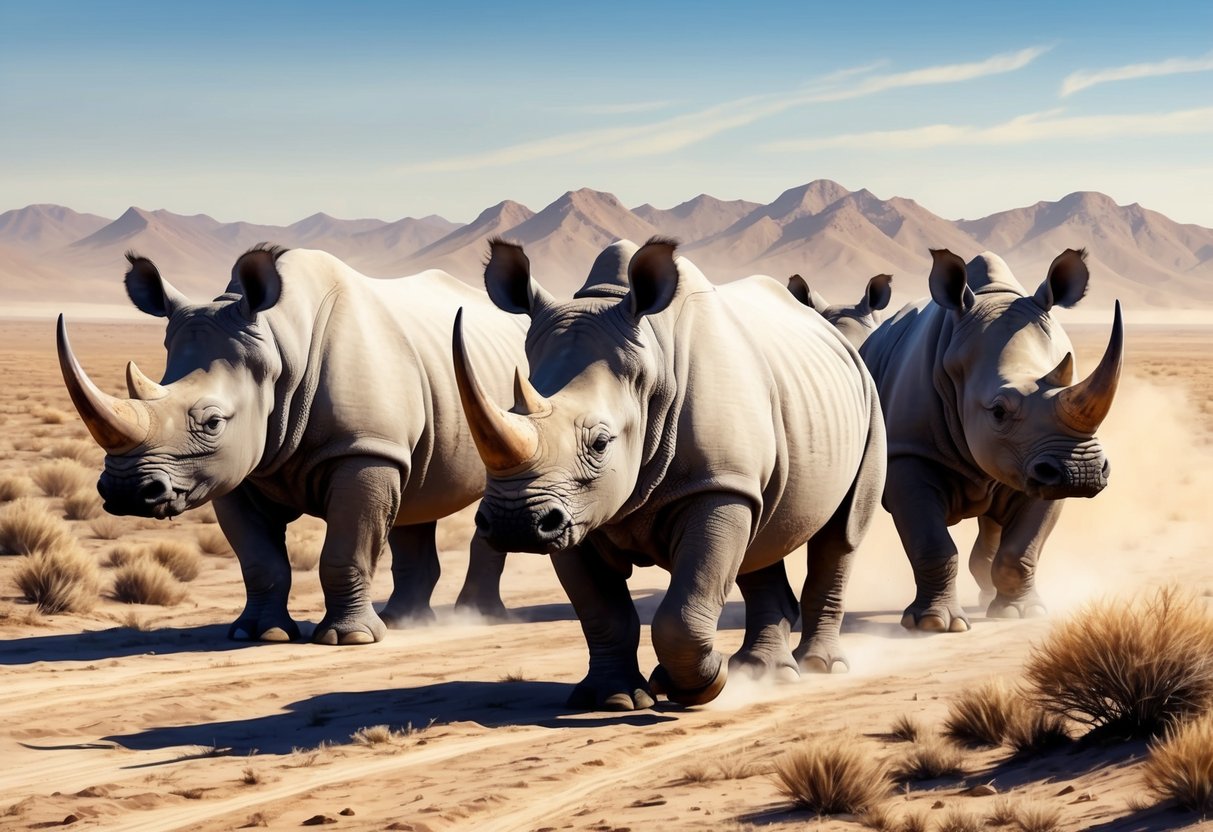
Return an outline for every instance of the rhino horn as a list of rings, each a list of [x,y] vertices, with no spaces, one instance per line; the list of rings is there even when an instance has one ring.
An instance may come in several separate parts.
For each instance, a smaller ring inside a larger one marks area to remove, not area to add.
[[[169,393],[167,388],[153,381],[141,372],[133,360],[127,363],[126,376],[128,395],[133,399],[147,401],[157,400],[167,397]]]
[[[1073,353],[1067,352],[1058,365],[1041,379],[1041,383],[1054,387],[1067,387],[1073,383],[1074,367]]]
[[[1107,416],[1118,386],[1123,356],[1123,325],[1120,304],[1117,300],[1111,335],[1104,354],[1098,366],[1086,379],[1061,391],[1057,396],[1058,407],[1063,418],[1071,427],[1085,433],[1093,433]]]
[[[143,442],[147,435],[150,421],[145,409],[135,403],[113,397],[101,391],[84,372],[74,354],[67,336],[64,318],[60,314],[57,327],[57,348],[62,375],[73,403],[94,440],[108,453],[119,454],[130,450]]]
[[[551,403],[537,391],[520,369],[516,367],[514,381],[514,405],[513,412],[525,416],[546,414],[552,410]]]
[[[531,460],[538,448],[538,432],[526,416],[505,411],[490,400],[472,369],[464,342],[462,324],[462,308],[455,317],[452,345],[455,374],[462,404],[472,436],[482,460],[490,471],[506,471],[517,467]]]

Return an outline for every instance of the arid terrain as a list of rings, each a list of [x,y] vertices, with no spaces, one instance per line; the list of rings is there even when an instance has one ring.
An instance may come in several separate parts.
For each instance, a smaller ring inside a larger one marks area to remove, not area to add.
[[[506,830],[859,829],[853,817],[819,818],[790,806],[771,778],[773,762],[808,738],[844,733],[879,756],[897,756],[904,748],[886,733],[899,715],[938,727],[954,695],[998,675],[1016,682],[1029,647],[1085,601],[1170,583],[1213,594],[1213,520],[1207,508],[1213,477],[1213,327],[1136,326],[1129,310],[1125,378],[1111,416],[1101,432],[1114,468],[1109,488],[1093,501],[1071,501],[1044,555],[1039,579],[1052,619],[988,622],[974,606],[972,632],[928,637],[908,636],[897,623],[913,592],[910,570],[885,515],[864,544],[851,585],[843,638],[852,672],[773,686],[733,678],[719,701],[689,711],[666,704],[635,714],[569,713],[562,703],[587,666],[583,635],[545,558],[519,554],[508,561],[502,592],[514,620],[492,624],[456,616],[451,608],[466,564],[470,511],[440,524],[444,572],[436,592],[437,626],[390,633],[383,643],[362,647],[233,643],[224,634],[244,601],[238,566],[215,540],[214,513],[207,507],[164,523],[130,518],[67,520],[64,514],[88,515],[87,498],[46,497],[30,480],[47,464],[83,467],[78,488],[91,491],[102,459],[74,413],[58,374],[50,321],[0,322],[0,479],[63,522],[101,571],[100,596],[90,613],[43,615],[22,600],[12,578],[23,556],[0,557],[0,829],[200,830],[330,824],[333,829]],[[939,819],[956,807],[982,817],[1000,800],[1054,806],[1067,829],[1172,829],[1199,824],[1199,817],[1160,805],[1143,787],[1140,772],[1145,743],[1064,750],[1011,763],[1006,749],[964,751],[965,776],[913,783],[888,801],[893,815],[921,811]],[[114,550],[159,541],[181,543],[202,567],[175,606],[124,604],[112,598]],[[156,324],[74,324],[72,344],[92,377],[118,393],[128,358],[156,378],[164,360]],[[313,559],[323,524],[304,519],[288,538],[299,567],[291,597],[294,617],[315,624],[323,610]],[[630,584],[644,621],[650,617],[667,581],[664,571],[641,569]],[[1083,369],[1093,366],[1106,340],[1106,326],[1070,326]],[[739,645],[743,618],[739,596],[727,608],[718,633],[722,650]],[[390,571],[381,563],[376,582],[377,601],[389,595]],[[802,552],[788,559],[795,586],[805,571]],[[655,664],[646,629],[641,638],[641,667]],[[964,573],[961,597],[975,604],[977,587]],[[962,526],[955,535],[965,554],[974,530]]]

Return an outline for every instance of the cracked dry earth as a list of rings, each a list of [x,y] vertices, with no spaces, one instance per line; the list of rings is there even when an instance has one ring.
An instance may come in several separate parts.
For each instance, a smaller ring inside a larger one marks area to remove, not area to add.
[[[511,556],[502,586],[513,621],[495,624],[457,617],[451,610],[465,567],[471,513],[466,512],[441,524],[444,573],[436,594],[438,626],[391,632],[380,645],[337,648],[300,643],[244,645],[225,641],[226,625],[243,606],[239,572],[231,554],[200,554],[202,569],[182,603],[167,607],[121,604],[107,596],[114,569],[101,565],[102,596],[88,613],[44,616],[21,600],[12,578],[19,556],[0,556],[0,829],[202,830],[320,825],[335,829],[504,830],[860,829],[857,818],[817,818],[790,808],[771,779],[772,762],[808,737],[848,731],[878,755],[898,754],[898,744],[884,734],[902,713],[938,727],[955,693],[999,674],[1015,680],[1030,644],[1046,635],[1051,621],[989,622],[973,607],[974,629],[965,634],[909,638],[897,624],[912,591],[910,571],[884,516],[858,555],[843,638],[853,672],[774,686],[733,680],[719,701],[691,711],[665,705],[635,714],[569,713],[561,704],[586,667],[582,634],[545,558]],[[1203,506],[1213,472],[1209,429],[1213,423],[1213,329],[1129,328],[1125,381],[1103,434],[1114,467],[1111,486],[1098,499],[1070,504],[1044,556],[1039,581],[1056,618],[1087,599],[1167,583],[1212,590],[1210,522]],[[918,783],[889,799],[894,815],[921,808],[940,818],[952,805],[982,815],[1002,796],[1056,806],[1067,829],[1169,829],[1198,824],[1200,819],[1151,802],[1140,781],[1141,745],[1053,754],[1009,766],[1005,750],[967,751],[965,778]],[[0,323],[0,477],[21,477],[86,435],[70,408],[55,366],[51,323]],[[133,358],[151,375],[161,362],[160,331],[152,325],[75,325],[73,342],[89,373],[118,392],[126,359]],[[83,550],[103,565],[115,545],[170,538],[193,546],[215,528],[209,508],[166,522],[120,518],[117,540],[98,539],[88,521],[65,521]],[[323,612],[315,569],[295,571],[291,612],[314,625]],[[665,572],[641,569],[631,583],[643,620],[651,616],[665,586]],[[1103,346],[1103,329],[1071,327],[1083,367],[1092,366]],[[741,643],[742,608],[735,597],[721,621],[719,643],[727,651]],[[293,545],[313,548],[323,524],[305,519],[291,535]],[[375,586],[379,602],[388,596],[390,573],[382,563]],[[37,495],[30,498],[62,518],[63,499]],[[803,552],[788,560],[794,586],[804,574]],[[100,457],[76,446],[82,465],[99,471]],[[975,604],[976,585],[964,574],[961,597]],[[655,664],[645,628],[640,665]],[[999,796],[964,793],[991,780]],[[960,528],[956,540],[965,553],[973,530]]]

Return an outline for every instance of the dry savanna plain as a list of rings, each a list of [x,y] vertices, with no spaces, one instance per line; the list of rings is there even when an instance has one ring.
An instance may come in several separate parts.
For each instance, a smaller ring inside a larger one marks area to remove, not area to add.
[[[1113,466],[1110,486],[1094,500],[1071,500],[1041,560],[1039,583],[1052,615],[1025,621],[988,621],[976,606],[977,587],[962,568],[961,593],[974,618],[968,634],[909,636],[897,623],[914,590],[910,571],[887,516],[882,515],[859,553],[842,633],[851,672],[768,685],[734,677],[718,701],[691,710],[665,704],[637,713],[570,713],[562,704],[588,661],[580,629],[545,557],[512,555],[503,578],[503,596],[513,618],[503,623],[473,620],[452,611],[467,560],[471,510],[439,523],[444,572],[436,592],[437,625],[390,632],[383,643],[353,647],[229,642],[225,631],[244,603],[239,570],[207,506],[167,522],[101,514],[94,489],[102,458],[70,406],[55,362],[52,322],[0,322],[0,524],[31,516],[78,573],[74,612],[46,614],[25,600],[17,580],[32,581],[30,555],[0,555],[0,828],[139,830],[293,829],[310,825],[363,830],[605,830],[886,829],[1176,829],[1201,825],[1201,817],[1153,794],[1142,779],[1149,742],[1080,742],[1017,758],[1006,745],[974,747],[938,739],[957,697],[997,678],[1019,685],[1030,650],[1085,604],[1176,584],[1203,600],[1213,592],[1213,522],[1208,507],[1213,474],[1213,328],[1136,326],[1128,310],[1125,378],[1102,434]],[[833,737],[894,768],[926,749],[950,758],[950,774],[923,779],[907,774],[880,804],[880,816],[819,815],[797,806],[779,789],[775,768],[797,750]],[[92,377],[117,394],[128,358],[154,377],[163,364],[162,331],[154,325],[73,324],[73,345]],[[289,533],[294,578],[291,613],[314,625],[323,613],[315,566],[324,524],[304,518]],[[639,569],[630,586],[644,622],[650,618],[667,582],[666,572]],[[1069,326],[1083,368],[1093,367],[1106,340],[1105,326]],[[728,652],[742,641],[743,610],[736,594],[720,622],[718,644]],[[382,562],[374,583],[378,602],[389,596],[390,572]],[[641,668],[655,665],[646,625],[641,642]],[[788,559],[794,586],[804,575],[803,551]],[[964,554],[975,530],[963,525],[953,531]],[[160,600],[162,604],[124,603],[120,597]]]

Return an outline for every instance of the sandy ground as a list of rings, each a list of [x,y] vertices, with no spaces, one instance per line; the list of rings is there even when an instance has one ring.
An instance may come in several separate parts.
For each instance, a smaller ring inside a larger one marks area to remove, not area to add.
[[[900,713],[938,725],[955,693],[997,674],[1016,678],[1029,645],[1047,634],[1051,621],[991,622],[974,607],[974,629],[966,634],[911,638],[896,624],[913,591],[910,570],[884,515],[863,546],[849,593],[844,638],[853,672],[775,686],[733,680],[719,701],[692,711],[670,706],[633,714],[569,713],[562,702],[587,665],[580,629],[545,558],[520,554],[509,559],[502,592],[516,619],[500,625],[457,618],[451,608],[464,571],[470,513],[443,524],[444,573],[436,594],[438,626],[390,633],[383,643],[367,647],[237,644],[224,639],[227,624],[242,607],[243,591],[233,556],[208,556],[184,603],[171,607],[127,606],[104,596],[89,614],[43,616],[20,600],[11,576],[19,558],[0,556],[0,829],[38,829],[59,826],[121,830],[288,828],[329,820],[334,829],[639,830],[786,828],[858,829],[854,818],[818,818],[790,808],[769,777],[773,760],[808,737],[848,731],[878,755],[898,754],[898,744],[882,735]],[[1213,328],[1136,326],[1129,329],[1126,379],[1103,436],[1114,466],[1111,486],[1096,500],[1071,502],[1045,554],[1039,580],[1056,618],[1091,598],[1175,581],[1200,591],[1210,587],[1211,527],[1205,506],[1213,479]],[[1141,745],[1048,755],[1026,764],[1007,763],[1005,751],[969,752],[966,778],[916,784],[889,802],[895,813],[922,807],[938,818],[952,805],[981,814],[997,798],[962,794],[975,784],[992,782],[1001,795],[1059,806],[1067,829],[1173,829],[1199,821],[1149,799],[1140,782]],[[58,453],[62,440],[86,438],[57,376],[51,323],[0,321],[0,475],[19,475]],[[85,324],[73,328],[75,348],[93,377],[118,393],[124,362],[133,356],[150,376],[162,367],[161,329],[148,325]],[[166,522],[124,519],[121,541],[97,540],[87,522],[68,521],[82,546],[101,562],[115,543],[166,538],[192,543],[214,520],[209,508]],[[323,611],[315,570],[295,573],[292,614],[314,624]],[[653,614],[667,575],[652,568],[638,572],[631,585],[644,621]],[[1073,325],[1081,366],[1094,366],[1106,329]],[[743,615],[736,598],[721,619],[719,645],[729,651],[740,644]],[[397,730],[391,741],[366,746],[350,738],[359,728],[385,724]],[[382,567],[375,584],[379,601],[389,594],[390,571]],[[655,664],[646,629],[641,642],[641,668]],[[788,560],[795,586],[804,570],[803,551]],[[319,521],[304,520],[298,540],[319,534]],[[973,529],[959,528],[956,540],[966,554]],[[977,588],[965,574],[961,592],[974,603]],[[36,498],[62,517],[62,499]]]

